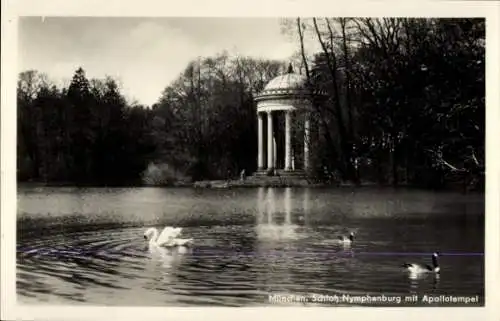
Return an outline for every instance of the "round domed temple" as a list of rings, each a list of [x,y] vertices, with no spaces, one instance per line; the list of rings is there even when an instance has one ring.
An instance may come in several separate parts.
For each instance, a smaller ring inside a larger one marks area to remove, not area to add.
[[[312,107],[312,99],[315,96],[323,96],[324,93],[312,90],[307,87],[307,78],[294,72],[290,63],[288,72],[273,79],[254,98],[257,104],[258,128],[258,169],[261,171],[282,168],[286,171],[305,170],[309,167],[309,139],[310,125],[309,112]],[[302,156],[303,166],[296,166],[295,162],[297,154],[292,145],[292,116],[304,115],[304,120],[303,127],[304,131],[303,150]],[[275,124],[279,124],[277,118],[284,114],[285,118],[284,135],[284,144],[277,142],[282,136]],[[278,159],[279,153],[284,155],[284,164]],[[282,145],[284,145],[284,152],[278,153],[278,151]],[[267,144],[267,152],[264,148],[265,143],[264,138],[266,137]],[[267,125],[264,129],[264,121]],[[264,114],[268,116],[264,119]],[[264,158],[267,153],[267,159]]]

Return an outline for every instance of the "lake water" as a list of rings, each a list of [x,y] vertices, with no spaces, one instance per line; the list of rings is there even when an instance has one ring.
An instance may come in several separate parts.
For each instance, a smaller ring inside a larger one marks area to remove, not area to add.
[[[266,306],[271,304],[269,297],[280,298],[279,305],[397,305],[398,302],[348,301],[357,297],[401,298],[406,305],[429,305],[421,300],[424,295],[469,296],[484,303],[484,195],[468,195],[385,189],[340,189],[274,188],[213,190],[154,188],[25,188],[19,188],[18,200],[17,255],[17,292],[20,303],[162,306],[216,305],[223,306]],[[161,229],[166,226],[183,226],[183,237],[196,239],[193,248],[183,253],[175,252],[159,255],[149,252],[142,233],[151,226]],[[415,277],[402,270],[404,261],[430,264],[433,251],[439,251],[441,272],[438,278],[432,274]],[[349,248],[335,242],[339,235],[346,235],[353,230],[357,236]],[[405,302],[405,297],[415,294],[419,299],[415,302]],[[329,302],[311,302],[315,294]],[[295,301],[284,302],[287,295],[295,295]],[[449,298],[434,304],[446,305]],[[330,302],[336,296],[344,300]]]

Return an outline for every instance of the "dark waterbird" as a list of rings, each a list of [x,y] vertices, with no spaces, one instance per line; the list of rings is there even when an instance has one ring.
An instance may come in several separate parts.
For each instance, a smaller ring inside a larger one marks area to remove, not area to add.
[[[405,263],[404,262],[403,267],[413,274],[432,273],[438,274],[440,273],[440,269],[438,261],[439,254],[435,251],[432,255],[432,260],[433,266],[414,263]]]
[[[348,237],[344,236],[339,236],[338,238],[340,242],[346,245],[349,245],[353,243],[355,234],[354,232],[351,232]]]

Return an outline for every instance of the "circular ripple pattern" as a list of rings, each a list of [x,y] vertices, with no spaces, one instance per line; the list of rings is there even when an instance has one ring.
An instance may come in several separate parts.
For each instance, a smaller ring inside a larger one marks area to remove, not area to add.
[[[317,228],[294,225],[284,227],[263,224],[259,226],[232,226],[190,227],[184,229],[183,234],[196,240],[196,246],[187,253],[170,252],[159,255],[149,252],[143,237],[144,228],[130,228],[67,233],[21,240],[18,250],[18,291],[23,302],[35,297],[36,301],[126,305],[216,305],[235,306],[268,305],[270,294],[319,295],[391,295],[464,293],[477,287],[480,257],[459,257],[463,267],[455,267],[458,257],[449,256],[441,261],[444,272],[438,280],[432,276],[412,280],[400,270],[400,261],[408,258],[391,255],[377,255],[375,251],[384,251],[390,244],[384,241],[368,241],[361,237],[352,248],[343,248],[327,236],[337,233],[339,227]],[[412,257],[424,261],[427,257]],[[348,305],[359,304],[351,301]]]
[[[146,188],[25,188],[18,192],[17,242],[17,292],[19,301],[30,303],[157,306],[203,305],[238,306],[270,305],[269,295],[399,295],[448,295],[484,297],[484,256],[474,254],[484,253],[484,196],[432,193],[420,191],[399,191],[360,189],[231,189],[225,190]],[[151,226],[183,226],[183,237],[195,239],[194,248],[187,252],[150,253],[143,237],[144,230]],[[441,252],[440,263],[442,272],[439,279],[430,276],[412,279],[400,268],[404,261],[430,263],[430,254],[435,251]],[[350,231],[357,233],[351,248],[345,248],[335,240]],[[338,305],[356,305],[358,302],[343,302]],[[278,302],[282,304],[305,304],[301,302]]]

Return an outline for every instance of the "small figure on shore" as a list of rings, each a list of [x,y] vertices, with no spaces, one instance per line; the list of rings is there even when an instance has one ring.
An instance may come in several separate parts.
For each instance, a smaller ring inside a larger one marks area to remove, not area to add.
[[[246,179],[246,173],[245,169],[243,169],[240,174],[240,180],[243,181]]]

